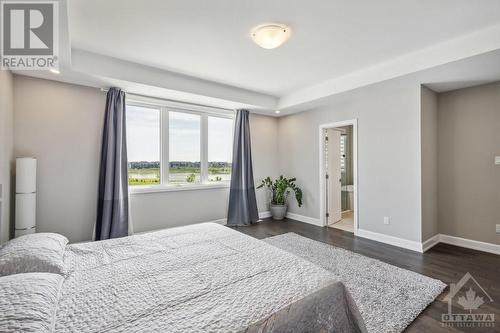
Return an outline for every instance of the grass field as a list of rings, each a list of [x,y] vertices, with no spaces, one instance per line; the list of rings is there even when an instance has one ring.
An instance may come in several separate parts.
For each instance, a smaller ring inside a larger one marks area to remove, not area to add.
[[[129,178],[129,185],[153,185],[160,184],[160,168],[144,168],[140,169],[134,168],[128,168]],[[187,183],[186,179],[193,174],[195,174],[194,180],[199,180],[200,169],[192,167],[176,168],[171,167],[169,170],[171,176],[170,182],[175,183]],[[209,175],[229,175],[231,172],[231,168],[223,167],[209,167]]]

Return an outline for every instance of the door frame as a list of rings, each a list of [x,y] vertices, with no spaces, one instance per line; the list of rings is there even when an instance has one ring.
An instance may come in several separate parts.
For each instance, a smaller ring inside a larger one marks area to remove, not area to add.
[[[358,121],[356,117],[355,119],[327,123],[319,125],[319,182],[320,214],[320,221],[322,226],[327,226],[328,222],[326,215],[326,195],[325,176],[326,172],[324,163],[325,153],[325,145],[323,135],[324,129],[342,127],[352,125],[353,127],[353,149],[352,153],[353,161],[353,184],[354,188],[353,199],[354,208],[353,206],[354,226],[354,235],[358,235]]]

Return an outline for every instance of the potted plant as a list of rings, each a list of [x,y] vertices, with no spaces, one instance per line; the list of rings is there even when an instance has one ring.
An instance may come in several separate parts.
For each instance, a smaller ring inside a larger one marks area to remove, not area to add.
[[[287,198],[290,192],[290,190],[294,191],[295,197],[299,207],[302,206],[302,190],[295,184],[296,178],[291,178],[287,179],[281,175],[281,176],[273,181],[270,177],[263,179],[261,183],[257,188],[267,187],[272,193],[272,198],[270,204],[270,210],[272,218],[276,220],[281,220],[285,217],[287,210]]]

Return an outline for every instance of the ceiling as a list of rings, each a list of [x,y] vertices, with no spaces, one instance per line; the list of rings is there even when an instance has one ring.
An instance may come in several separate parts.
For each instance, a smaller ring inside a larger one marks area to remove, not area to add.
[[[147,1],[101,0],[73,0],[69,3],[69,27],[72,47],[242,88],[271,95],[281,96],[312,85],[375,65],[417,50],[500,23],[500,0],[481,0],[481,5],[472,0],[380,0],[376,1],[330,0],[257,0],[239,1],[217,0],[151,0]],[[276,22],[288,24],[292,29],[292,38],[279,49],[265,50],[254,45],[248,35],[250,28],[264,22]]]
[[[337,94],[386,80],[411,74],[421,83],[442,91],[500,80],[500,0],[462,0],[208,0],[58,0],[60,4],[59,15],[59,54],[61,74],[56,75],[46,71],[14,71],[18,74],[102,88],[117,86],[130,93],[230,109],[241,108],[276,116],[274,110],[281,110],[280,116],[305,110]],[[278,49],[267,50],[256,46],[249,37],[250,28],[265,22],[285,23],[292,28],[292,38]]]

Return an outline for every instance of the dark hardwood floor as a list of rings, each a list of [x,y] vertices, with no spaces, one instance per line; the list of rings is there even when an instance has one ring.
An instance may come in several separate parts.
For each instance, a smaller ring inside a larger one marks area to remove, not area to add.
[[[349,250],[403,268],[417,272],[442,281],[447,284],[456,283],[468,272],[472,275],[492,298],[493,302],[483,304],[480,309],[482,313],[494,313],[496,322],[494,328],[453,328],[443,327],[441,323],[441,315],[447,312],[447,303],[442,300],[449,291],[449,287],[431,304],[427,307],[404,332],[500,332],[500,256],[487,253],[444,244],[439,244],[423,254],[358,237],[346,231],[325,227],[319,227],[289,219],[281,221],[265,220],[249,227],[234,227],[234,229],[259,239],[265,238],[289,232],[293,232],[302,236]]]

